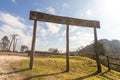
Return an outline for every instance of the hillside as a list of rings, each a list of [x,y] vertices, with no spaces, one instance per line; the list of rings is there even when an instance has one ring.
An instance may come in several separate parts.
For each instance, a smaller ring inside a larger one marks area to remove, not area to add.
[[[106,50],[106,54],[108,55],[112,54],[116,55],[120,55],[120,41],[118,40],[111,40],[111,41],[106,39],[102,39],[98,41],[103,44]],[[94,50],[93,45],[94,44],[91,44],[89,45],[82,49],[89,51],[87,52],[90,52]]]
[[[96,73],[96,63],[95,61],[85,57],[79,57],[81,56],[77,57],[79,56],[70,57],[70,72],[65,72],[65,56],[53,56],[55,57],[47,58],[35,58],[34,65],[34,66],[33,70],[29,70],[28,68],[29,64],[29,60],[18,61],[11,64],[11,67],[19,67],[17,71],[15,72],[18,73],[19,73],[20,77],[24,79],[22,80],[120,80],[120,73],[115,71],[111,71],[109,72],[106,70],[108,69],[103,66],[102,67],[102,73]]]

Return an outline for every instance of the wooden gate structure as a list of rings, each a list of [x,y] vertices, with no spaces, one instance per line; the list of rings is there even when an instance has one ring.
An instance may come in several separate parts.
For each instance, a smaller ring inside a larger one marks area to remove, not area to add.
[[[85,27],[89,27],[93,28],[94,32],[95,48],[96,59],[97,67],[97,72],[101,72],[101,67],[99,57],[98,51],[97,38],[97,32],[96,28],[100,28],[100,24],[99,21],[89,20],[79,19],[67,17],[60,16],[48,14],[40,12],[32,11],[30,11],[30,20],[34,20],[33,33],[32,42],[30,56],[30,64],[29,66],[31,70],[33,67],[34,56],[35,50],[36,34],[37,25],[37,21],[41,21],[54,23],[63,24],[67,25],[66,32],[66,71],[69,72],[69,65],[70,67],[69,60],[69,25],[80,26]]]

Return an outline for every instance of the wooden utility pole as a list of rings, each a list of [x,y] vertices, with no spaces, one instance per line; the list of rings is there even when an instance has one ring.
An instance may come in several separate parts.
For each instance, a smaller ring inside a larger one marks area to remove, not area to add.
[[[35,48],[36,36],[37,23],[37,20],[34,20],[34,22],[33,35],[32,42],[30,55],[30,65],[29,66],[31,70],[33,68],[33,64],[34,58]]]
[[[98,48],[97,35],[96,27],[94,27],[94,34],[95,46],[94,45],[95,49],[96,58],[97,68],[97,72],[100,73],[101,71],[101,67],[99,57]]]
[[[2,43],[0,43],[0,50],[2,50]]]
[[[69,72],[69,25],[67,23],[66,34],[66,72]]]
[[[9,50],[10,50],[13,40],[13,37],[10,43]]]
[[[17,39],[15,39],[14,44],[14,51],[15,51],[17,43]]]
[[[10,36],[12,36],[12,39],[10,43],[9,50],[10,50],[12,43],[13,45],[13,52],[15,52],[15,50],[17,42],[16,36],[18,36],[18,34],[14,34]]]

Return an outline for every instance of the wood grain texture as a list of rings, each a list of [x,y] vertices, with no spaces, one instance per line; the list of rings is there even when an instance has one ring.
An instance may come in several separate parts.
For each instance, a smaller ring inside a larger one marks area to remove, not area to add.
[[[54,15],[43,13],[42,12],[30,11],[30,20],[34,20],[41,21],[49,22],[61,24],[67,24],[76,26],[89,27],[93,27],[100,28],[100,24],[99,21],[89,20],[80,19],[67,17]]]

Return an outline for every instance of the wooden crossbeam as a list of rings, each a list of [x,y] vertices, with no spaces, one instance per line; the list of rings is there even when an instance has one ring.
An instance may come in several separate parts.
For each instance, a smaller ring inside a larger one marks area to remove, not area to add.
[[[107,58],[118,60],[120,60],[120,58],[117,58],[109,57]]]
[[[120,64],[112,63],[110,63],[108,64],[120,66]]]
[[[61,24],[67,24],[77,26],[91,27],[93,27],[100,28],[100,24],[99,21],[89,20],[80,19],[67,17],[54,15],[43,13],[42,12],[30,11],[30,20],[34,20],[41,21],[49,22]]]

